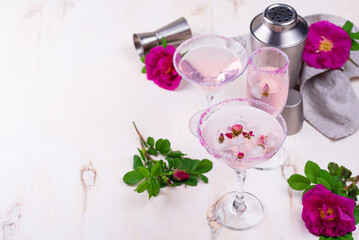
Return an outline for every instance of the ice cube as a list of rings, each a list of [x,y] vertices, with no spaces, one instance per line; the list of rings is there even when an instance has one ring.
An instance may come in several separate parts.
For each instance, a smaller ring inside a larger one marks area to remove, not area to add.
[[[267,148],[267,152],[268,150],[270,151],[274,149],[278,146],[279,142],[279,138],[277,137],[278,136],[272,133],[268,133],[267,137],[263,140],[265,140],[265,147]]]
[[[250,90],[251,93],[255,98],[260,99],[261,99],[263,93],[263,89],[258,85],[255,85],[251,87]]]
[[[260,157],[264,155],[264,149],[263,147],[259,145],[255,145],[255,146],[246,152],[245,157],[253,158],[256,157]]]

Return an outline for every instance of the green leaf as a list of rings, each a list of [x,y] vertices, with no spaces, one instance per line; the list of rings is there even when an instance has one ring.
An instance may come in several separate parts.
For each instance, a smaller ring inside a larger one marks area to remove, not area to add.
[[[144,177],[140,171],[138,170],[135,170],[128,172],[124,175],[123,180],[126,184],[130,185],[134,185],[136,184],[144,178]]]
[[[357,33],[349,33],[350,38],[353,39],[359,39],[359,32],[355,32]]]
[[[321,169],[320,170],[320,177],[326,180],[327,184],[328,183],[330,187],[330,189],[326,188],[329,190],[330,190],[336,185],[339,180],[337,176],[333,177],[328,171]],[[317,183],[319,183],[318,180],[317,178]]]
[[[152,167],[151,171],[151,175],[149,176],[153,177],[151,178],[156,177],[162,173],[161,163],[159,162],[158,162]]]
[[[198,176],[204,183],[208,183],[208,178],[205,176],[201,174]]]
[[[163,138],[162,140],[161,138],[157,140],[155,144],[155,147],[159,152],[160,148],[160,147],[163,141]]]
[[[174,158],[173,159],[173,167],[174,169],[178,169],[181,165],[182,163],[180,159],[181,158],[176,158],[178,157]]]
[[[167,160],[168,164],[168,168],[170,171],[173,167],[173,163],[174,165],[173,160],[174,159],[166,157],[165,159]]]
[[[141,157],[141,159],[145,161],[145,149],[144,147],[141,151],[138,147],[137,149]]]
[[[192,163],[191,162],[192,160],[188,158],[185,158],[180,161],[182,162],[179,168],[180,170],[184,170],[188,171],[189,170]]]
[[[188,52],[190,50],[187,50],[187,51],[181,54],[181,58],[185,56]]]
[[[171,151],[171,152],[167,154],[167,156],[172,157],[179,157],[187,155],[185,154],[184,154],[180,151]]]
[[[339,194],[341,191],[342,187],[342,183],[343,182],[339,181],[333,186],[332,185],[332,189],[331,191],[335,194]]]
[[[147,152],[152,155],[155,156],[159,155],[158,154],[157,150],[151,147],[149,148],[148,148]]]
[[[359,192],[359,190],[357,186],[355,185],[350,185],[350,188],[348,188],[348,194],[349,198],[354,199],[354,201],[357,201],[357,196]]]
[[[310,186],[310,182],[309,179],[301,175],[297,174],[293,174],[287,181],[290,187],[295,190],[303,190],[309,187]]]
[[[149,178],[149,170],[143,166],[139,166],[137,169],[139,172],[140,170],[140,172],[145,178]]]
[[[357,41],[353,40],[352,41],[352,45],[350,50],[354,50],[355,51],[359,50],[359,43]]]
[[[133,169],[137,169],[139,166],[143,166],[143,163],[141,159],[138,155],[134,155],[133,160]]]
[[[200,162],[199,160],[191,160],[190,164],[189,165],[189,170],[188,172],[190,173],[195,171],[198,166]]]
[[[346,21],[346,22],[343,27],[342,27],[344,31],[345,31],[349,34],[351,31],[353,27],[353,23],[349,21]]]
[[[147,72],[146,67],[147,66],[144,66],[141,71],[141,73],[145,73],[144,74]]]
[[[154,139],[155,138],[149,137],[147,139],[148,146],[149,145],[152,147],[154,147],[155,142]]]
[[[163,38],[162,36],[161,40],[162,46],[165,50],[167,47],[167,41],[164,36]]]
[[[352,232],[348,233],[342,236],[338,236],[332,239],[347,240],[354,240],[353,236],[352,238],[352,233],[350,233]]]
[[[359,205],[357,205],[354,210],[355,225],[357,225],[359,222]]]
[[[329,172],[332,176],[336,176],[338,172],[339,167],[337,163],[331,162],[327,165],[329,166],[327,167]]]
[[[352,172],[348,169],[343,166],[341,166],[338,171],[338,172],[342,178],[346,179],[345,180],[350,178],[350,177],[352,174]]]
[[[159,147],[159,149],[158,149],[161,154],[165,156],[166,155],[171,151],[171,147],[170,143],[168,139],[164,139]]]
[[[145,56],[143,56],[140,58],[141,62],[145,63]]]
[[[211,161],[207,159],[204,159],[200,161],[196,169],[197,172],[201,173],[205,173],[209,172],[212,168],[212,163]]]
[[[326,189],[331,190],[332,188],[331,186],[326,179],[321,177],[317,177],[317,183],[320,184],[324,185]]]
[[[147,180],[144,181],[140,184],[138,186],[135,190],[136,191],[139,193],[141,193],[145,191],[148,187],[148,185],[149,185]]]
[[[306,165],[304,170],[305,174],[309,180],[313,183],[316,183],[316,177],[319,177],[320,175],[320,167],[315,163],[311,161],[307,161]]]
[[[160,188],[160,184],[156,181],[153,179],[151,179],[149,183],[148,190],[149,194],[151,191],[151,196],[149,196],[150,199],[151,197],[152,196],[157,196],[159,194]]]
[[[185,182],[186,185],[195,186],[197,186],[197,181],[198,183],[197,177],[196,177],[192,175],[190,175],[190,176]]]

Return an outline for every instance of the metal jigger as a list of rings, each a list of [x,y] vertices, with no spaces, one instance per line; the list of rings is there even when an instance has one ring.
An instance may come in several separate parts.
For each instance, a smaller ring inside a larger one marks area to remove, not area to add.
[[[148,53],[150,49],[161,44],[162,36],[166,39],[167,43],[175,47],[179,45],[184,41],[192,37],[192,34],[189,26],[185,18],[182,17],[177,20],[153,32],[139,33],[135,33],[133,36],[134,43],[136,50],[141,57]]]

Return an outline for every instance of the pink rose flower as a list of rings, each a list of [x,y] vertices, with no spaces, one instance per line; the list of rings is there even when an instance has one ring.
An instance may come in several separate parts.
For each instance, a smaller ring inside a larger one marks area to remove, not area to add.
[[[306,44],[303,53],[303,59],[309,66],[321,69],[337,69],[343,66],[346,61],[348,60],[352,43],[351,39],[348,34],[341,28],[327,21],[319,21],[321,22],[314,23],[310,25]]]
[[[188,179],[190,176],[189,174],[181,170],[175,169],[174,172],[173,176],[175,180],[179,181]]]
[[[303,205],[302,218],[306,226],[311,233],[317,236],[324,235],[328,237],[341,236],[356,229],[354,215],[355,201],[339,195],[334,194],[322,185],[318,184],[312,189],[306,192],[303,197]]]
[[[179,86],[181,79],[180,75],[176,71],[173,65],[173,57],[175,50],[174,46],[168,45],[165,50],[162,46],[152,48],[148,54],[145,58],[145,62],[146,68],[147,79],[152,80],[160,87],[169,90],[174,90]]]

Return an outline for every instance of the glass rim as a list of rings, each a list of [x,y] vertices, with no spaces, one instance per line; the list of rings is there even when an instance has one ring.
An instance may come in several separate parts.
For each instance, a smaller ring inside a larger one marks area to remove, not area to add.
[[[224,36],[215,34],[205,34],[188,39],[179,45],[176,49],[173,56],[173,65],[178,74],[183,78],[188,81],[195,84],[205,86],[213,86],[211,87],[219,86],[223,85],[223,84],[231,82],[240,77],[245,71],[248,65],[248,55],[246,49],[237,41],[229,37]],[[232,43],[233,43],[241,48],[245,54],[246,60],[242,62],[243,66],[242,71],[241,71],[232,78],[226,80],[219,83],[201,83],[194,80],[183,75],[178,66],[176,63],[176,56],[181,53],[179,53],[180,49],[194,41],[196,41],[205,38],[210,38],[223,39]]]
[[[231,161],[235,158],[231,158],[223,155],[219,153],[213,148],[209,146],[202,136],[202,131],[200,128],[203,122],[203,119],[211,110],[216,108],[217,106],[232,102],[243,102],[254,103],[260,106],[262,106],[266,108],[275,113],[278,118],[280,119],[280,123],[283,123],[284,127],[284,136],[279,145],[274,149],[268,153],[265,154],[257,157],[244,158],[240,160],[250,161],[263,160],[267,158],[270,159],[281,148],[287,136],[287,126],[285,121],[282,115],[274,108],[268,104],[264,103],[264,102],[252,99],[244,98],[232,98],[217,103],[209,107],[202,113],[198,123],[197,132],[198,137],[202,146],[214,157],[218,159],[222,158],[226,160]]]
[[[286,53],[279,49],[280,48],[272,47],[262,47],[252,52],[249,59],[248,64],[249,65],[253,67],[256,71],[261,72],[272,74],[283,74],[288,70],[290,61]],[[265,70],[260,67],[254,63],[253,59],[255,55],[259,53],[261,51],[269,51],[267,50],[272,50],[281,54],[285,59],[285,64],[281,67],[276,67],[276,69],[272,70]]]

